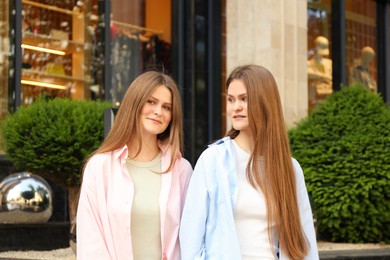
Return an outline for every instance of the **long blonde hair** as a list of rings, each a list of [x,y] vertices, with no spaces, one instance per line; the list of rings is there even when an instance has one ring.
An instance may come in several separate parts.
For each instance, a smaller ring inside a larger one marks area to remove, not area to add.
[[[166,130],[157,136],[158,140],[163,143],[171,146],[171,162],[168,168],[165,172],[172,168],[176,160],[182,151],[182,114],[180,94],[177,86],[173,79],[169,76],[161,72],[153,71],[149,71],[142,74],[135,79],[127,90],[117,114],[113,125],[110,131],[101,146],[94,153],[102,153],[119,149],[125,145],[134,142],[138,142],[138,149],[137,156],[141,150],[142,138],[141,130],[142,130],[139,118],[143,107],[152,94],[159,86],[163,85],[169,89],[172,95],[172,119]]]
[[[259,187],[264,194],[267,208],[268,232],[271,244],[273,237],[271,223],[275,223],[276,230],[279,244],[281,248],[287,255],[290,259],[302,259],[307,254],[308,248],[307,243],[300,220],[297,200],[296,183],[295,175],[292,163],[291,154],[277,85],[274,78],[270,72],[263,67],[256,65],[244,65],[236,68],[230,75],[226,83],[226,89],[228,89],[230,84],[233,80],[241,80],[246,87],[248,100],[248,114],[249,126],[253,134],[254,140],[253,150],[248,163],[246,175],[249,182],[255,188]],[[239,134],[239,130],[231,129],[225,134],[233,139]]]

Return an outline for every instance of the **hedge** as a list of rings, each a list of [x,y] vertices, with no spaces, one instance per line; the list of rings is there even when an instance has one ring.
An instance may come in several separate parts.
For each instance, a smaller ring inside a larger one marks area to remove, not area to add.
[[[111,107],[110,103],[84,100],[78,100],[59,99],[47,100],[41,99],[26,107],[21,107],[13,114],[9,115],[3,123],[1,129],[5,144],[5,149],[7,156],[17,170],[22,171],[27,171],[55,181],[65,187],[80,186],[80,173],[85,160],[91,152],[98,148],[104,137],[104,109]]]
[[[390,242],[390,110],[379,95],[371,93],[360,85],[353,85],[349,87],[344,87],[330,96],[306,118],[289,131],[290,142],[293,156],[299,161],[304,171],[307,188],[311,199],[314,215],[317,221],[317,227],[319,238],[336,242],[376,242],[383,241]]]

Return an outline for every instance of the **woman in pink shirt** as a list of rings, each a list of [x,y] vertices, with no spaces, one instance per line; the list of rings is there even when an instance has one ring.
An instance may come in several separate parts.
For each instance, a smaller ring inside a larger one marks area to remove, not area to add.
[[[181,157],[182,143],[182,115],[179,91],[174,81],[167,75],[154,71],[149,71],[137,77],[127,90],[117,114],[112,128],[102,144],[87,161],[83,173],[83,178],[77,214],[77,259],[181,259],[178,238],[178,232],[186,191],[192,171],[192,168],[188,161]]]

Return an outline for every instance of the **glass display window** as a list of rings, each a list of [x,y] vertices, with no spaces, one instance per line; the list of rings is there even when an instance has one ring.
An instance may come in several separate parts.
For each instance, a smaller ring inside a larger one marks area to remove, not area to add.
[[[364,85],[368,89],[373,92],[377,93],[376,68],[376,48],[377,44],[376,39],[376,2],[373,0],[346,0],[346,60],[347,66],[348,84],[352,84],[358,82]]]
[[[8,113],[9,97],[9,91],[8,87],[9,73],[13,73],[9,71],[10,66],[9,59],[11,55],[10,45],[10,40],[9,33],[10,35],[9,16],[9,0],[4,0],[0,2],[0,121],[5,118]],[[3,147],[3,141],[0,136],[0,155],[4,154]]]
[[[151,1],[153,0],[133,0],[129,1],[117,0],[111,0],[111,23],[110,27],[111,37],[111,69],[112,77],[109,95],[114,106],[119,106],[127,89],[131,83],[138,75],[147,70],[156,69],[171,74],[171,0]]]
[[[91,8],[81,1],[72,1],[44,0],[38,1],[22,0],[22,77],[21,82],[22,86],[21,97],[21,101],[22,105],[28,105],[41,96],[52,98],[59,97],[64,97],[74,99],[82,99],[90,97],[89,85],[91,84],[89,64],[88,64],[91,51],[91,43],[86,28],[88,28],[90,19],[87,19],[85,13]]]
[[[341,46],[340,50],[345,58],[341,65],[342,74],[346,76],[341,83],[349,85],[358,82],[366,86],[371,92],[377,92],[377,66],[376,62],[377,30],[377,2],[374,0],[345,0],[345,5],[341,6],[345,20],[341,21],[346,25],[342,32],[345,36],[345,45]],[[308,5],[308,103],[309,111],[317,104],[322,102],[325,98],[333,92],[334,86],[332,86],[337,79],[332,79],[333,67],[331,58],[332,48],[331,36],[332,28],[332,0],[309,0]],[[340,46],[339,42],[334,45]]]
[[[332,93],[332,70],[331,49],[331,1],[327,0],[317,1],[313,0],[308,2],[308,11],[307,15],[308,27],[308,51],[307,62],[308,84],[308,105],[309,111],[316,105],[322,102],[326,97]]]
[[[11,56],[10,45],[11,47],[9,33],[10,35],[9,20],[9,11],[8,13],[9,5],[9,1],[5,0],[0,2],[0,119],[4,118],[8,112],[8,91],[9,69],[9,57]]]
[[[150,0],[110,0],[110,24],[106,26],[105,1],[91,0],[21,0],[22,6],[21,39],[21,81],[15,84],[21,84],[21,94],[16,94],[22,105],[29,105],[41,96],[52,98],[61,97],[73,99],[90,99],[111,100],[114,106],[119,106],[125,92],[135,77],[148,69],[158,69],[170,74],[171,70],[171,0],[154,1]],[[8,15],[11,10],[7,1],[2,1],[1,8],[7,11],[3,12],[1,18],[4,22],[1,34],[10,34],[4,26],[10,26],[14,29],[19,29],[10,23]],[[9,38],[5,37],[0,46],[3,60],[6,47],[4,43]],[[109,26],[111,35],[110,42],[106,42],[105,29]],[[5,76],[1,79],[8,82],[2,86],[15,87]],[[111,48],[110,56],[105,54],[107,43]],[[2,67],[10,66],[3,62]],[[106,69],[109,63],[110,70]]]

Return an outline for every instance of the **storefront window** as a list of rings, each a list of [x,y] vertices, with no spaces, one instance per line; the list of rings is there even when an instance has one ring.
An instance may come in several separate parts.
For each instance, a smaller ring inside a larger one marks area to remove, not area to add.
[[[63,97],[74,99],[110,99],[114,106],[119,106],[123,96],[133,79],[145,70],[156,69],[163,70],[167,73],[171,73],[171,0],[154,1],[150,0],[111,0],[111,24],[105,24],[104,15],[106,11],[102,0],[66,0],[22,0],[22,28],[21,81],[15,84],[21,84],[21,105],[29,105],[41,96],[52,98]],[[13,30],[17,28],[9,22],[8,14],[11,8],[8,1],[3,1],[0,5],[2,9],[0,20],[1,39],[0,48],[1,73],[8,70],[6,58],[9,47],[8,27]],[[105,42],[104,31],[109,25],[111,36],[111,55],[104,55]],[[10,84],[6,77],[1,77],[3,92],[10,88],[15,88],[14,83]],[[109,62],[111,74],[110,80],[104,79],[104,66]],[[7,107],[2,105],[1,108],[7,111]],[[8,97],[6,92],[2,97]]]
[[[326,97],[332,93],[332,63],[330,49],[331,45],[330,41],[331,37],[331,1],[329,0],[317,1],[313,0],[308,2],[308,62],[308,105],[309,111],[317,104],[323,101]]]
[[[90,1],[52,1],[46,0],[36,1],[22,0],[22,88],[21,101],[22,105],[27,105],[33,102],[38,98],[43,96],[52,98],[59,97],[65,97],[73,99],[84,99],[90,97],[90,93],[91,77],[90,72],[91,38],[88,32],[87,28],[89,28]]]
[[[111,89],[109,90],[110,98],[114,106],[119,106],[127,89],[131,83],[138,75],[147,70],[156,69],[170,74],[171,70],[171,0],[151,1],[153,0],[133,0],[129,1],[121,0],[112,0],[111,3],[111,66],[112,72]]]
[[[346,0],[346,58],[348,74],[348,84],[359,82],[366,86],[371,92],[377,92],[376,73],[376,64],[375,59],[376,51],[375,49],[377,45],[376,40],[376,4],[374,0]]]
[[[11,54],[10,52],[9,27],[8,6],[9,2],[8,0],[0,2],[0,118],[3,119],[8,111],[8,85],[9,63],[9,58]]]
[[[345,15],[345,34],[345,49],[343,45],[341,50],[345,56],[345,62],[342,63],[341,67],[347,78],[342,82],[348,85],[358,82],[362,83],[368,89],[373,92],[377,92],[377,87],[376,48],[377,44],[376,39],[376,34],[377,30],[376,23],[377,19],[376,14],[376,1],[372,0],[345,0],[345,6],[341,7]],[[308,0],[308,87],[309,101],[308,103],[309,111],[317,104],[322,102],[326,97],[332,93],[332,69],[331,50],[332,49],[331,34],[332,30],[331,25],[331,0]]]
[[[9,35],[10,31],[9,24],[9,1],[5,0],[0,2],[0,121],[2,121],[6,116],[8,112],[8,90],[9,68],[9,57],[11,56],[10,47],[10,40]],[[0,154],[4,154],[2,142],[2,138],[0,136]]]

